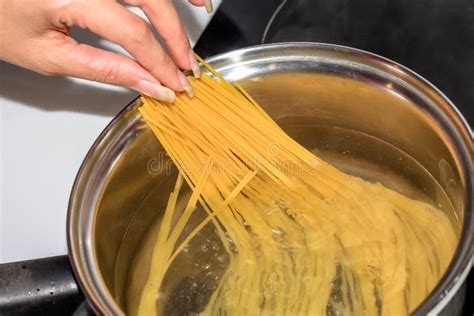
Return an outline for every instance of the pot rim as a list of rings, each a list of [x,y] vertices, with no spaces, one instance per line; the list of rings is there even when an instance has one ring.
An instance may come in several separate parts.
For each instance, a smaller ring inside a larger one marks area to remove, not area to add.
[[[466,201],[464,222],[456,251],[446,271],[433,290],[411,314],[418,315],[435,315],[444,308],[449,301],[461,287],[468,275],[474,262],[474,208],[473,204],[474,188],[472,181],[474,177],[473,156],[474,150],[472,142],[474,135],[465,118],[447,96],[422,76],[404,66],[382,56],[358,49],[340,45],[308,42],[284,42],[286,43],[267,44],[251,46],[219,54],[208,58],[207,62],[213,64],[226,59],[230,60],[243,54],[277,50],[282,49],[298,50],[306,48],[337,52],[373,59],[386,66],[398,69],[433,92],[445,102],[458,122],[457,134],[463,131],[471,141],[470,147],[462,152],[463,164],[467,171],[466,180],[467,193],[469,197]],[[87,189],[88,181],[87,173],[91,172],[91,157],[96,155],[101,143],[116,123],[128,112],[134,109],[138,104],[138,96],[118,113],[106,127],[92,145],[84,159],[74,181],[70,196],[66,221],[67,227],[67,238],[68,252],[73,270],[78,283],[92,307],[98,314],[124,314],[110,293],[101,275],[93,245],[93,231],[82,232],[75,224],[75,219],[84,208],[82,201],[78,197]],[[90,224],[95,221],[95,214]],[[86,238],[82,241],[81,236]]]

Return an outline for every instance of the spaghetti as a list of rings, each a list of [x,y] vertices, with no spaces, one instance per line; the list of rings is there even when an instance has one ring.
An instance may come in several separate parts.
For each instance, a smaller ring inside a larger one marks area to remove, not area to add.
[[[289,137],[239,85],[237,89],[208,67],[217,79],[204,75],[199,79],[189,78],[196,94],[193,99],[181,93],[172,106],[147,97],[142,97],[143,104],[139,109],[149,126],[178,168],[180,173],[164,214],[153,252],[149,275],[138,306],[131,314],[150,315],[163,312],[163,307],[156,304],[156,297],[168,269],[187,243],[206,225],[214,225],[230,259],[229,264],[203,311],[202,315],[337,315],[403,315],[414,309],[433,288],[445,270],[453,254],[457,239],[447,216],[439,209],[427,203],[411,199],[378,183],[372,183],[344,173],[316,156]],[[176,215],[176,200],[183,182],[187,183],[193,191],[187,206],[172,226],[171,217]],[[205,209],[207,217],[188,234],[182,237],[184,228],[197,204]]]

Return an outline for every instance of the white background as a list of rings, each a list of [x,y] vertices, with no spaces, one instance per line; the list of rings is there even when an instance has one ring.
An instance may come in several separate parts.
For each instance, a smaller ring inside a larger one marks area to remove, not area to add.
[[[67,253],[65,225],[69,194],[76,174],[85,155],[96,138],[111,119],[117,113],[136,96],[136,92],[81,80],[62,77],[44,77],[29,71],[4,63],[0,62],[0,259],[0,263],[63,254]],[[196,8],[183,1],[174,1],[189,34],[193,46],[211,18],[203,8]],[[122,52],[117,46],[99,39],[84,31],[74,32],[74,37],[80,41]],[[137,9],[132,11],[143,16]],[[216,10],[219,3],[214,3]]]

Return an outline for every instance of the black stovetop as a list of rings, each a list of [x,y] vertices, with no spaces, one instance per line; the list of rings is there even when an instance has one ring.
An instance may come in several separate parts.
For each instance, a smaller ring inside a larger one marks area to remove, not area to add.
[[[430,81],[448,96],[461,111],[471,125],[474,126],[474,1],[470,0],[333,0],[236,0],[224,2],[196,46],[196,51],[206,57],[237,48],[265,43],[304,41],[330,43],[354,47],[384,56],[410,68]]]

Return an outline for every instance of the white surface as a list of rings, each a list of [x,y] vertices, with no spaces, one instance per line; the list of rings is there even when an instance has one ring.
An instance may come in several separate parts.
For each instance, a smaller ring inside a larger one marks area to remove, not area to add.
[[[69,194],[76,174],[84,157],[92,143],[111,119],[116,114],[137,94],[133,91],[80,80],[61,77],[44,77],[20,68],[0,62],[0,254],[0,262],[8,262],[63,254],[67,253],[65,233],[65,224]],[[183,1],[174,1],[194,45],[210,19],[204,8],[196,8]],[[79,41],[123,52],[116,46],[96,38],[85,32],[76,32],[75,36]]]

